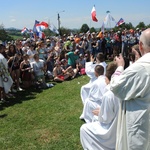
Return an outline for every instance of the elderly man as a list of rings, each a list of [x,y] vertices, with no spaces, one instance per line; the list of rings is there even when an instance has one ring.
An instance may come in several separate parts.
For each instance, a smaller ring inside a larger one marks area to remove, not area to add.
[[[118,127],[116,150],[149,150],[150,148],[150,89],[149,85],[150,81],[150,28],[142,32],[141,37],[140,35],[139,47],[142,57],[139,59],[133,64],[125,70],[123,70],[124,62],[122,56],[116,57],[116,62],[118,66],[113,76],[111,81],[110,88],[115,95],[119,98],[121,102],[120,107],[118,122]]]
[[[8,66],[6,58],[2,55],[2,46],[3,46],[1,42],[0,44],[0,100],[4,101],[5,99],[6,94],[8,94],[10,90],[13,83],[13,81],[8,71]]]

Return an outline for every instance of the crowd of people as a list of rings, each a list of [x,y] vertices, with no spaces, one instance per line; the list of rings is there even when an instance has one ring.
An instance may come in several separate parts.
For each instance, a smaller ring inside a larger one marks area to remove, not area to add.
[[[40,88],[45,88],[53,86],[53,84],[46,84],[45,77],[57,82],[62,82],[66,80],[75,78],[77,74],[78,75],[82,75],[86,74],[85,71],[85,63],[90,61],[91,59],[95,60],[98,53],[103,53],[104,57],[103,59],[111,60],[117,55],[122,52],[125,57],[129,57],[130,51],[128,47],[130,47],[138,42],[141,31],[138,29],[134,31],[125,29],[121,32],[106,31],[105,33],[99,32],[101,33],[93,33],[77,34],[70,36],[65,35],[61,37],[48,37],[44,39],[39,39],[38,37],[30,38],[25,38],[14,41],[5,42],[5,45],[1,40],[0,47],[0,52],[7,61],[5,70],[9,69],[8,70],[7,74],[10,74],[13,83],[7,91],[7,93],[3,92],[4,90],[1,90],[3,94],[1,94],[2,101],[6,97],[10,97],[12,93],[16,93],[14,92],[20,91],[34,85]],[[4,73],[3,70],[1,70],[2,77]],[[1,87],[3,88],[3,83],[1,83]],[[134,59],[132,54],[131,58]]]
[[[113,61],[106,65],[105,61],[100,59],[99,55],[105,55],[99,53],[96,55],[96,59],[95,63],[86,62],[85,70],[90,79],[89,83],[81,87],[81,97],[83,104],[83,110],[80,119],[85,122],[80,129],[80,139],[82,146],[84,150],[149,150],[150,148],[150,90],[149,86],[150,78],[150,27],[141,33],[138,39],[139,44],[131,44],[130,50],[128,54],[123,52],[127,52],[124,43],[122,43],[122,53],[114,57]],[[124,39],[124,34],[121,39]]]
[[[83,104],[83,110],[80,118],[86,122],[80,129],[80,138],[83,149],[96,150],[102,149],[107,150],[113,149],[126,150],[128,149],[145,150],[150,148],[149,141],[150,137],[149,130],[150,132],[149,115],[150,107],[149,94],[150,92],[148,87],[150,71],[149,61],[150,43],[150,29],[144,30],[142,31],[137,28],[136,30],[124,30],[115,32],[111,31],[96,33],[74,34],[76,35],[57,37],[48,37],[44,39],[34,38],[23,39],[10,42],[8,42],[4,45],[0,40],[0,95],[1,101],[3,101],[14,93],[24,90],[32,86],[39,88],[47,88],[55,85],[46,83],[46,78],[56,82],[62,82],[69,79],[73,79],[78,75],[87,75],[90,79],[89,83],[81,87],[81,97]],[[107,65],[106,60],[113,61]]]

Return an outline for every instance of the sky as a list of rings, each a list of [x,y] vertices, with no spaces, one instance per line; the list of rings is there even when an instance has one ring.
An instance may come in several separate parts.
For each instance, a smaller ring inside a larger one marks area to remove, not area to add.
[[[103,22],[106,15],[106,11],[110,11],[111,16],[117,21],[122,17],[126,23],[131,22],[135,27],[139,22],[143,22],[147,25],[150,24],[150,10],[149,8],[150,4],[150,0],[5,0],[1,2],[0,15],[0,24],[3,24],[4,28],[14,27],[15,28],[22,29],[26,27],[32,30],[35,20],[49,22],[47,23],[53,24],[58,29],[58,22],[57,17],[59,12],[60,18],[60,23],[61,21],[60,27],[71,29],[77,28],[78,30],[83,24],[87,24],[90,28],[92,27],[97,28],[101,28]],[[95,5],[97,20],[98,18],[98,22],[93,22],[91,18],[91,9]],[[116,24],[113,22],[109,25],[112,27]]]

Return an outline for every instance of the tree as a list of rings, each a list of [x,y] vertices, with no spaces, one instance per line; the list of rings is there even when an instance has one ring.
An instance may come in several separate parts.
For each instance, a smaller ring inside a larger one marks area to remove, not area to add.
[[[113,29],[115,32],[119,30],[120,31],[125,30],[123,29],[131,30],[129,29],[134,29],[134,27],[131,22],[127,23],[124,23],[118,27],[114,27]]]
[[[89,26],[87,24],[83,24],[80,30],[81,33],[85,33],[89,31]]]
[[[46,36],[47,37],[57,35],[54,33],[49,29],[46,29],[43,31]]]
[[[142,29],[146,27],[144,23],[145,22],[139,22],[139,24],[135,27],[141,29]]]
[[[149,23],[146,27],[146,28],[150,28],[150,24]]]
[[[13,38],[10,36],[8,34],[5,30],[3,25],[0,25],[0,40],[5,41],[11,41]]]
[[[90,33],[95,32],[96,32],[96,30],[93,26],[90,30]]]
[[[62,27],[60,28],[61,34],[62,35],[66,34],[64,35],[70,35],[71,31],[72,30]]]

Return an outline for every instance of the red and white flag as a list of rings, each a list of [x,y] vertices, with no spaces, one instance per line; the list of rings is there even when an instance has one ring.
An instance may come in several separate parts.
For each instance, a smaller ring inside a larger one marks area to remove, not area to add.
[[[36,30],[39,32],[44,30],[44,29],[48,28],[49,24],[48,26],[48,23],[44,22],[39,22],[41,23],[34,25],[36,26]]]
[[[91,13],[92,19],[93,21],[98,22],[98,19],[96,17],[96,13],[95,6],[93,6]]]
[[[38,32],[38,37],[41,39],[45,39],[46,36],[45,36],[44,32],[40,32],[42,31]]]

